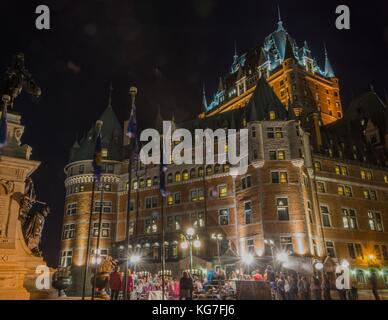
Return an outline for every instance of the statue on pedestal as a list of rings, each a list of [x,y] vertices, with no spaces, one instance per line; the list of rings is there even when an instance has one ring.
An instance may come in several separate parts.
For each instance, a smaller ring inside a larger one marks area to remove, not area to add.
[[[50,207],[47,204],[39,206],[41,207],[31,211],[23,227],[24,234],[27,245],[33,254],[40,257],[42,256],[39,246],[45,221],[47,217],[50,212]]]
[[[31,75],[25,67],[24,62],[24,53],[19,53],[13,56],[13,60],[11,65],[6,72],[5,76],[4,83],[1,94],[2,96],[6,95],[10,97],[10,101],[9,104],[12,109],[14,102],[15,98],[19,96],[23,89],[35,97],[39,97],[41,94],[41,89],[37,85],[33,79]]]

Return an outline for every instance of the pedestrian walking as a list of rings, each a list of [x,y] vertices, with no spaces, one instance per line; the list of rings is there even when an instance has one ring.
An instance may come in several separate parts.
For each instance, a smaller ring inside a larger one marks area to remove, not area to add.
[[[119,294],[123,287],[123,276],[121,272],[120,271],[119,267],[116,267],[112,273],[110,274],[109,281],[109,285],[111,292],[111,299],[114,300],[118,300]]]
[[[280,300],[286,300],[285,285],[285,279],[283,275],[281,275],[278,280],[277,282],[277,286],[278,296]]]
[[[191,278],[186,271],[182,273],[184,274],[180,280],[180,300],[192,300],[193,282]]]
[[[308,292],[309,290],[307,280],[304,276],[301,276],[298,282],[298,287],[299,299],[302,300],[309,300],[309,296]]]
[[[378,281],[377,277],[376,272],[377,271],[373,270],[372,269],[370,279],[370,283],[373,295],[374,295],[375,300],[380,300],[380,297],[377,289],[378,287]]]

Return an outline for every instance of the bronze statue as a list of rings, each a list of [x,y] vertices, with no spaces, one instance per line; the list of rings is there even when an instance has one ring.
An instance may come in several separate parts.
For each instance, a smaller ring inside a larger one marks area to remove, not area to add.
[[[19,53],[13,56],[13,60],[11,65],[6,72],[6,75],[4,81],[4,86],[2,89],[1,96],[7,95],[11,98],[9,103],[12,109],[14,102],[15,98],[19,96],[23,89],[34,96],[38,98],[41,94],[41,89],[37,85],[33,79],[31,75],[25,67],[24,62],[24,53]]]
[[[41,239],[42,233],[44,226],[45,220],[50,212],[50,207],[46,203],[46,205],[41,206],[28,216],[28,218],[24,226],[24,234],[27,245],[31,251],[35,256],[41,256],[41,252],[39,246]]]
[[[27,219],[30,211],[32,207],[36,201],[36,195],[33,181],[31,177],[28,177],[26,181],[26,185],[24,194],[20,194],[19,197],[18,201],[20,206],[20,216],[19,216],[23,229]]]

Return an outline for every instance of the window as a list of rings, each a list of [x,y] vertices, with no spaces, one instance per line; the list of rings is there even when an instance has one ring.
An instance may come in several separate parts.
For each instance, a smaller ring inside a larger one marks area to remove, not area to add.
[[[179,204],[181,200],[181,196],[180,192],[176,192],[176,193],[168,195],[167,200],[167,204],[170,205]]]
[[[66,215],[76,215],[77,213],[77,203],[69,203],[68,205],[67,203]]]
[[[254,243],[254,239],[252,238],[248,238],[250,239],[246,239],[246,252],[249,253],[253,254],[254,252],[255,245]]]
[[[190,170],[190,179],[195,179],[196,177],[196,169],[194,168]]]
[[[167,231],[173,232],[171,231],[177,231],[181,229],[181,217],[179,216],[168,216],[167,219]]]
[[[322,222],[324,227],[331,227],[331,223],[329,207],[327,206],[320,206],[320,209],[322,217]]]
[[[377,191],[373,190],[364,190],[364,198],[370,200],[377,200]]]
[[[149,176],[146,181],[146,187],[152,187],[152,180]]]
[[[343,226],[345,229],[350,229],[354,230],[358,229],[357,219],[356,212],[354,209],[343,208],[342,210],[342,214]]]
[[[293,249],[292,238],[289,236],[281,236],[280,239],[280,249],[288,253],[293,253]]]
[[[107,164],[106,171],[108,173],[114,173],[114,165],[112,164]]]
[[[138,181],[136,180],[132,182],[132,188],[133,190],[137,190],[138,188]]]
[[[228,225],[229,223],[229,209],[222,209],[220,210],[219,211],[219,224],[222,226]]]
[[[368,221],[369,229],[373,231],[383,232],[383,227],[382,223],[381,214],[378,212],[372,211],[368,211]]]
[[[146,209],[157,208],[158,206],[158,197],[154,196],[155,197],[146,197],[145,200],[145,207]]]
[[[275,172],[271,172],[271,179],[272,183],[287,183],[288,181],[288,176],[287,172],[283,172],[273,171]]]
[[[276,120],[276,113],[274,111],[270,111],[269,114],[269,120]]]
[[[270,139],[274,139],[275,137],[275,135],[274,128],[267,128],[267,138]]]
[[[182,177],[183,175],[183,180],[186,181],[189,179],[189,174],[187,170],[185,170],[184,172],[183,170]]]
[[[62,250],[61,260],[60,265],[61,263],[61,267],[66,267],[71,266],[72,262],[72,254],[73,254],[72,250],[64,250],[63,252]]]
[[[211,167],[210,165],[206,167],[206,176],[209,176],[213,174],[213,170],[212,165]]]
[[[112,190],[112,185],[110,184],[105,184],[104,187],[104,191],[107,192],[111,192]]]
[[[288,221],[289,219],[289,211],[288,204],[288,200],[289,199],[281,197],[283,198],[278,198],[276,199],[277,211],[277,215],[279,220],[282,221]]]
[[[342,196],[351,197],[352,197],[352,190],[350,186],[346,186],[340,185],[338,187],[338,192],[337,190],[338,195]]]
[[[204,199],[203,189],[195,189],[190,191],[190,201],[192,202],[205,200]]]
[[[326,241],[326,243],[327,255],[332,258],[335,258],[336,256],[335,251],[334,242],[330,241]]]
[[[372,171],[368,170],[363,170],[363,168],[360,172],[361,179],[366,180],[372,180],[373,176],[372,175]]]
[[[225,185],[221,186],[218,187],[218,192],[219,198],[222,198],[227,196],[227,186]]]
[[[277,151],[277,160],[285,160],[285,152],[284,150],[281,150]]]
[[[139,188],[144,188],[145,186],[145,180],[144,179],[140,179],[139,182]]]
[[[384,175],[384,182],[388,184],[388,175]]]
[[[107,213],[111,213],[112,211],[112,202],[110,201],[104,201],[103,204],[103,208],[102,212]],[[100,212],[101,208],[101,202],[99,201],[95,201],[94,210],[94,212]]]
[[[356,272],[356,279],[358,283],[366,283],[366,280],[364,271],[360,269],[357,269]]]
[[[201,168],[198,168],[198,177],[203,177],[204,175],[204,171],[203,167],[199,167]]]
[[[253,221],[252,216],[252,202],[250,201],[246,202],[245,202],[244,206],[245,224],[252,224]]]
[[[251,187],[251,176],[246,176],[242,178],[241,179],[241,186],[242,190],[246,189]]]
[[[190,220],[191,225],[195,227],[193,228],[203,228],[205,225],[204,213],[201,211],[199,212],[195,212],[191,213]]]
[[[84,174],[85,170],[85,166],[84,165],[80,165],[79,168],[79,174]]]
[[[349,256],[353,259],[363,259],[364,257],[361,244],[355,243],[357,244],[352,243],[348,243],[348,248]]]
[[[348,176],[348,171],[347,167],[338,165],[336,165],[335,168],[335,173],[338,175]]]
[[[172,183],[173,182],[173,178],[172,173],[169,173],[167,176],[167,183]]]
[[[101,237],[104,238],[109,238],[110,236],[110,223],[101,223]],[[99,223],[94,223],[93,225],[93,229],[92,231],[93,237],[98,237],[99,235]]]
[[[315,170],[320,172],[321,170],[322,172],[322,167],[321,162],[316,161],[315,160],[314,165]]]
[[[101,153],[103,158],[107,158],[108,156],[108,150],[105,148],[102,149],[102,153]]]
[[[325,183],[321,182],[318,181],[317,184],[317,191],[320,193],[326,193]]]
[[[181,180],[181,173],[180,172],[176,172],[175,175],[175,182],[180,182]]]
[[[62,239],[65,240],[69,239],[73,239],[75,235],[75,224],[65,224],[63,228],[63,232]]]
[[[157,224],[155,219],[151,218],[149,219],[145,219],[145,233],[147,234],[156,233],[157,231]]]
[[[159,180],[158,176],[154,176],[153,179],[153,186],[158,186],[159,184]]]

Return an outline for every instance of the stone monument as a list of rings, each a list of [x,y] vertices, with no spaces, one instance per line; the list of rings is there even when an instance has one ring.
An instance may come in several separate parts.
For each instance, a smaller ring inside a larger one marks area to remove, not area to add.
[[[21,123],[21,115],[12,111],[15,100],[23,90],[36,96],[40,96],[40,90],[24,67],[24,54],[19,54],[14,57],[13,65],[7,70],[3,88],[0,88],[0,101],[2,121],[1,128],[4,132],[4,138],[0,150],[0,300],[29,299],[38,299],[53,298],[57,296],[56,289],[45,289],[39,290],[36,285],[37,277],[42,274],[37,272],[37,267],[40,266],[49,271],[50,279],[54,270],[48,269],[39,249],[39,244],[45,218],[49,212],[47,205],[41,202],[37,201],[31,176],[41,163],[30,159],[32,150],[30,146],[21,144],[24,127]],[[9,107],[12,112],[7,112]]]

